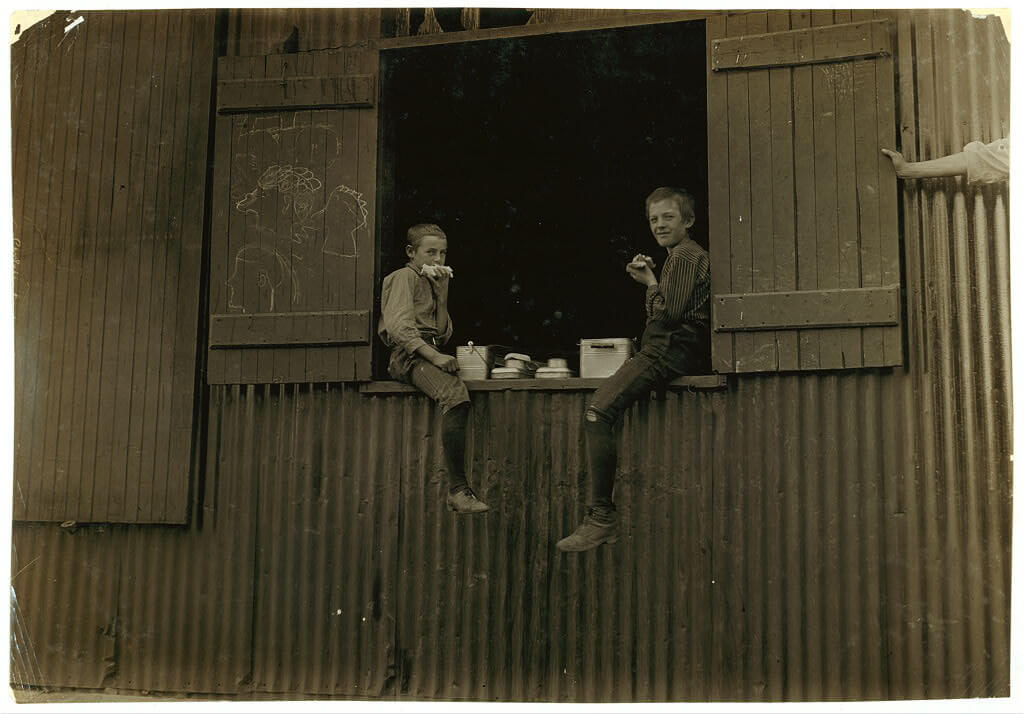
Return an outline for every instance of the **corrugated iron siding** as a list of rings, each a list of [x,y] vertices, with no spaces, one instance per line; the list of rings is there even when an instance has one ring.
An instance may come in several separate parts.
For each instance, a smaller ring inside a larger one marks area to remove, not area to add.
[[[952,180],[903,184],[903,224],[909,343],[907,369],[732,378],[726,391],[680,393],[637,405],[624,419],[623,439],[642,448],[622,454],[617,492],[625,529],[619,544],[582,555],[559,554],[552,546],[579,518],[585,486],[579,430],[586,393],[475,392],[470,454],[472,479],[494,510],[484,516],[457,518],[442,510],[444,483],[437,414],[420,395],[359,393],[355,386],[218,387],[211,389],[207,466],[195,508],[203,516],[185,528],[124,526],[70,534],[50,526],[17,524],[14,533],[17,637],[35,647],[12,652],[12,679],[90,687],[238,693],[274,692],[417,698],[584,700],[827,699],[1007,696],[1009,692],[1010,493],[1009,286],[1006,187],[969,190]],[[927,99],[962,82],[952,68],[1000,77],[1006,41],[988,25],[952,11],[899,17],[899,65],[905,152],[929,157],[1001,130],[1009,87],[992,81],[977,130],[957,122],[961,98]],[[917,43],[918,63],[908,61],[907,42]]]
[[[552,544],[574,528],[582,514],[587,481],[580,438],[586,393],[483,392],[475,394],[470,469],[473,486],[493,510],[482,517],[456,518],[442,511],[446,485],[440,449],[440,423],[425,397],[373,397],[381,418],[397,423],[408,436],[401,449],[400,530],[398,536],[397,638],[402,674],[401,695],[416,698],[544,700],[644,700],[704,698],[707,692],[706,653],[710,644],[710,525],[713,401],[723,401],[719,394],[673,395],[631,411],[622,431],[625,439],[641,438],[641,450],[623,459],[616,494],[624,526],[619,544],[583,557],[559,553]],[[684,429],[694,438],[662,439],[663,434],[682,434]]]

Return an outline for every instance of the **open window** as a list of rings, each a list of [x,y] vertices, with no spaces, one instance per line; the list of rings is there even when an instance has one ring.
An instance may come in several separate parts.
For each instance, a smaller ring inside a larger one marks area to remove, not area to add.
[[[643,288],[628,278],[622,266],[639,251],[663,260],[647,226],[643,200],[652,188],[664,185],[682,185],[694,193],[699,213],[691,236],[707,247],[707,169],[706,46],[703,22],[696,21],[384,50],[381,62],[382,179],[381,188],[381,277],[405,264],[404,231],[417,222],[437,222],[448,234],[449,262],[456,271],[451,296],[455,343],[502,344],[541,358],[560,356],[577,361],[580,338],[637,337],[644,327]]]
[[[714,369],[720,373],[852,368],[901,365],[903,358],[897,205],[895,174],[878,148],[895,145],[894,79],[889,22],[871,19],[871,11],[853,12],[849,22],[815,27],[809,13],[760,13],[717,16],[707,20],[712,63],[708,87],[712,280],[712,354]]]

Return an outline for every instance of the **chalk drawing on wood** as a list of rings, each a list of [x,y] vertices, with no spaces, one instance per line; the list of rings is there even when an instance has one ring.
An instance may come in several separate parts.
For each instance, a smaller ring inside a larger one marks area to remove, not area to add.
[[[305,141],[309,142],[309,156],[323,157],[327,169],[332,168],[342,155],[342,142],[334,128],[329,124],[297,124],[295,115],[291,118],[292,124],[285,126],[276,125],[280,118],[276,116],[267,116],[260,119],[268,125],[264,127],[257,126],[238,134],[238,141],[245,139],[250,141],[263,133],[275,142],[277,154],[296,156],[295,147],[300,146],[305,147]]]
[[[343,257],[358,257],[358,232],[367,228],[368,210],[362,193],[342,184],[334,187],[328,192],[323,191],[323,183],[309,167],[274,164],[268,167],[259,178],[253,188],[244,194],[235,204],[235,209],[245,214],[248,226],[257,232],[274,233],[273,229],[264,225],[259,208],[262,197],[270,191],[277,191],[282,197],[282,212],[277,216],[279,226],[282,218],[286,220],[288,227],[288,237],[293,243],[312,246],[317,245],[323,253]],[[321,243],[318,239],[320,232],[324,232]]]
[[[290,303],[296,304],[300,295],[299,285],[287,260],[275,249],[253,244],[242,246],[235,257],[233,272],[226,282],[228,289],[228,308],[249,313],[249,306],[241,304],[245,296],[258,295],[260,305],[269,305],[269,309],[260,311],[275,312],[279,293],[284,288],[290,288]]]

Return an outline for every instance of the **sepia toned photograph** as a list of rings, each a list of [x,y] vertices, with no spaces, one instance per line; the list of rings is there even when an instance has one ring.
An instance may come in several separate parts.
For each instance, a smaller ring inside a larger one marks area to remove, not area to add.
[[[1009,178],[1011,70],[1009,9],[660,9],[344,7],[39,11],[10,15],[13,356],[9,704],[109,702],[705,703],[1010,701],[1013,429]]]

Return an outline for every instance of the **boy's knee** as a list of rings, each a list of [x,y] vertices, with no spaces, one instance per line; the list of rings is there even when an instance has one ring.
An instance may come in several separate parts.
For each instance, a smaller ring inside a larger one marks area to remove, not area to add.
[[[461,380],[457,380],[440,398],[443,412],[446,413],[456,408],[461,407],[468,408],[471,402],[466,386]]]

